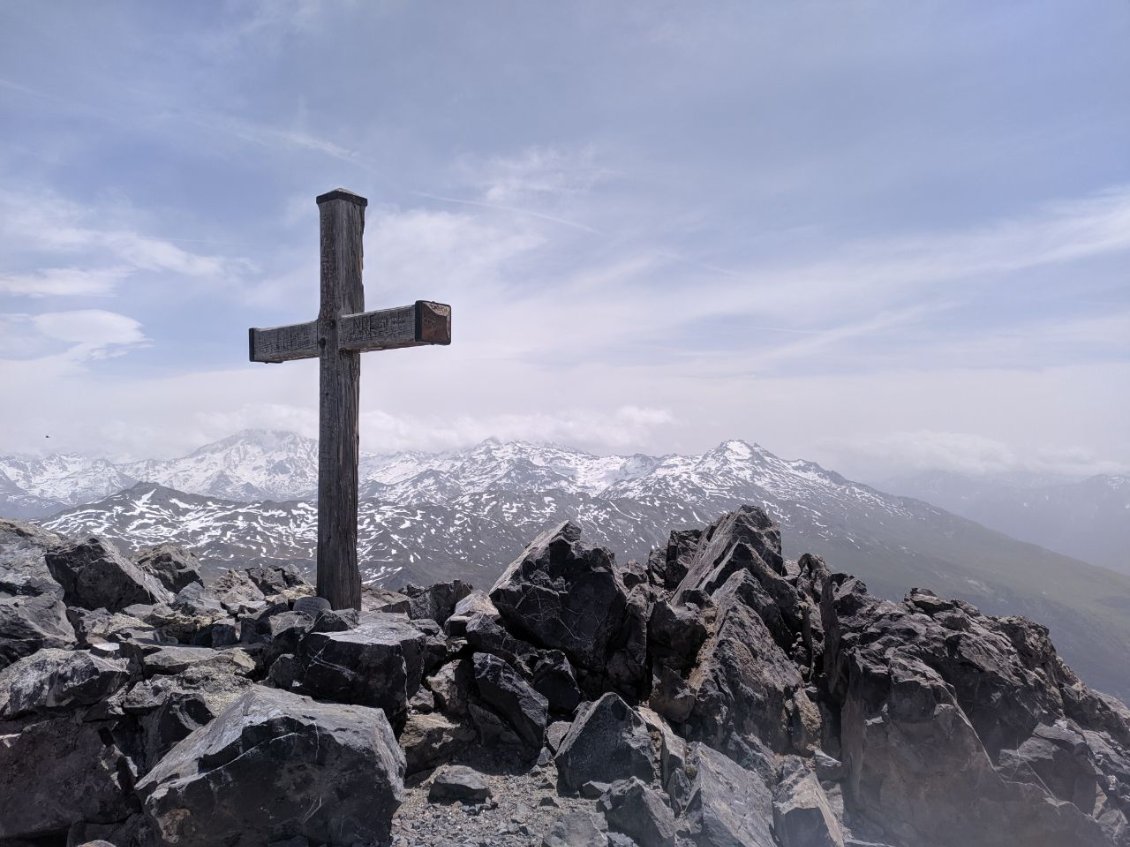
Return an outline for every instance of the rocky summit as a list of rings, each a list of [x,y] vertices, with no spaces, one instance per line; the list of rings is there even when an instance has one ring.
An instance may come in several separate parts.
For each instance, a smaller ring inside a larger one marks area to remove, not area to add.
[[[744,505],[700,530],[679,530],[642,561],[620,561],[607,549],[585,543],[579,526],[566,522],[537,537],[487,591],[461,582],[365,590],[362,611],[331,610],[295,569],[262,564],[203,578],[194,556],[171,545],[130,554],[101,538],[68,539],[26,524],[0,520],[0,847],[197,845],[535,847],[868,847],[1130,847],[1130,711],[1118,700],[1087,688],[1057,654],[1044,627],[1023,617],[990,617],[965,602],[913,587],[900,602],[879,598],[855,577],[835,572],[818,556],[783,557],[780,527],[759,508]]]

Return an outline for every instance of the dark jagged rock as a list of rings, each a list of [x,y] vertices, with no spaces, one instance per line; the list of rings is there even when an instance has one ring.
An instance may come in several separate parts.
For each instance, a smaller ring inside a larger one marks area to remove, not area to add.
[[[483,775],[468,767],[451,765],[439,769],[434,776],[429,792],[429,799],[436,802],[482,803],[491,797],[491,788]]]
[[[134,809],[129,761],[114,739],[114,722],[96,720],[81,710],[21,724],[15,733],[7,727],[0,749],[0,830],[0,843],[7,839],[32,839],[65,833],[72,824],[82,821],[108,824],[125,820]]]
[[[103,839],[121,847],[207,843],[301,845],[347,843],[331,818],[343,807],[357,841],[373,843],[396,800],[402,768],[416,775],[394,845],[527,844],[688,845],[951,847],[1130,847],[1130,709],[1086,687],[1058,657],[1046,629],[1021,617],[995,617],[915,587],[900,604],[877,599],[857,580],[833,572],[816,556],[783,562],[775,523],[748,506],[724,516],[705,530],[678,532],[642,565],[619,566],[607,551],[586,549],[568,524],[540,538],[503,576],[491,597],[456,586],[365,593],[363,603],[397,612],[328,611],[292,573],[271,568],[227,572],[209,587],[190,581],[171,602],[138,601],[117,610],[70,607],[55,643],[20,603],[63,610],[64,589],[51,574],[45,557],[70,549],[61,539],[0,521],[0,841],[12,847]],[[425,771],[454,763],[474,765],[497,796],[461,808],[427,804]],[[399,728],[399,745],[393,747],[387,721]],[[333,702],[379,705],[383,712]]]
[[[301,642],[299,653],[301,691],[317,698],[378,707],[398,718],[406,709],[408,700],[421,684],[426,636],[403,617],[380,613],[365,613],[356,629],[328,632],[310,632]]]
[[[692,549],[682,552],[688,570],[675,591],[676,602],[689,590],[701,590],[708,594],[721,587],[737,569],[749,570],[753,567],[780,575],[785,575],[779,526],[759,507],[743,506],[719,518],[705,530]],[[738,547],[747,548],[736,555]]]
[[[155,576],[170,593],[176,594],[191,584],[202,584],[200,563],[195,555],[181,547],[170,544],[162,544],[143,551],[135,558],[139,567]]]
[[[156,577],[128,560],[113,544],[103,539],[92,537],[82,542],[45,553],[44,557],[52,577],[63,587],[65,603],[69,606],[77,606],[87,609],[104,608],[111,612],[120,611],[134,604],[149,604],[172,601],[172,595]]]
[[[475,737],[475,731],[465,724],[455,722],[440,714],[413,714],[408,717],[398,740],[406,756],[407,775],[411,775],[446,763],[472,743]]]
[[[547,721],[548,707],[546,699],[536,691],[505,661],[491,654],[479,653],[473,657],[473,667],[476,690],[480,699],[508,723],[523,742],[535,749],[540,749]]]
[[[458,637],[464,635],[468,621],[474,616],[480,614],[497,621],[501,615],[485,591],[474,589],[463,598],[457,602],[453,610],[444,623],[445,632],[450,636]]]
[[[690,769],[693,775],[684,813],[693,843],[699,847],[777,847],[771,828],[773,798],[770,789],[758,773],[741,767],[730,758],[702,744],[693,744],[689,756]]]
[[[108,698],[122,687],[131,677],[126,661],[102,658],[86,652],[47,648],[18,661],[0,671],[0,720],[9,720],[29,714],[37,714],[62,709],[93,705]]]
[[[228,612],[237,616],[252,614],[262,609],[265,603],[266,596],[256,583],[250,577],[245,570],[226,570],[210,586],[211,592]]]
[[[208,724],[251,687],[252,681],[229,664],[203,662],[191,665],[175,675],[157,675],[134,686],[122,700],[122,710],[136,720],[140,736],[140,759],[143,771],[148,771],[176,744],[197,729]]]
[[[583,698],[572,667],[564,653],[555,650],[544,652],[535,659],[532,675],[533,688],[545,697],[551,710],[571,714]]]
[[[627,592],[617,573],[612,555],[602,548],[590,548],[581,544],[579,526],[565,523],[540,535],[501,576],[489,595],[508,628],[537,646],[562,650],[579,669],[603,679],[612,649],[624,626],[628,601]]]
[[[641,717],[616,693],[607,693],[595,702],[587,703],[580,708],[555,757],[560,783],[562,790],[576,792],[588,781],[610,783],[636,775],[650,784],[657,776],[657,765],[650,735]]]
[[[1063,799],[1041,779],[1026,779],[1025,772],[1037,774],[1022,749],[1039,761],[1050,733],[1039,729],[1063,720],[1066,733],[1056,733],[1058,743],[1070,738],[1070,710],[1081,717],[1090,711],[1072,704],[1088,703],[1104,715],[1103,701],[1086,692],[1050,647],[1045,630],[1022,619],[986,617],[966,604],[938,599],[928,592],[913,591],[902,605],[872,598],[858,579],[839,577],[825,583],[822,601],[827,691],[839,705],[840,739],[847,771],[844,801],[862,820],[874,822],[898,838],[925,845],[961,843],[976,847],[1001,844],[1004,831],[1017,842],[1038,845],[1110,845],[1112,835],[1125,829],[1125,807],[1105,789],[1095,796],[1091,807],[1108,809],[1099,820],[1074,805],[1076,789],[1090,790],[1068,774],[1051,784],[1073,796]]]
[[[773,810],[774,832],[782,847],[844,847],[844,836],[842,827],[815,775],[802,764],[794,764],[792,771],[783,778],[776,788]]]
[[[300,571],[293,565],[264,565],[250,568],[246,570],[247,576],[266,597],[282,595],[292,599],[297,596],[302,596],[312,593],[313,588],[303,577]]]
[[[299,836],[330,846],[386,841],[391,818],[403,795],[404,759],[382,710],[324,703],[290,693],[254,686],[211,722],[183,739],[138,784],[154,844],[209,847],[224,843],[261,843]]]
[[[409,598],[408,616],[413,619],[431,619],[442,626],[452,615],[458,603],[470,594],[473,589],[470,585],[459,580],[434,584],[426,588],[410,585],[405,587],[402,593]]]
[[[760,590],[757,581],[745,570],[735,571],[713,597],[716,607],[714,631],[699,652],[698,664],[688,680],[695,701],[687,722],[687,737],[726,752],[745,765],[760,757],[763,744],[778,752],[806,752],[820,737],[820,714],[807,696],[804,681],[797,667],[780,648],[750,601]]]
[[[612,830],[626,835],[643,847],[670,847],[674,844],[676,831],[674,814],[660,795],[636,776],[613,784],[601,797],[600,806]]]
[[[552,826],[542,840],[542,847],[607,847],[609,842],[605,832],[607,826],[601,817],[584,811],[575,811],[561,816]]]

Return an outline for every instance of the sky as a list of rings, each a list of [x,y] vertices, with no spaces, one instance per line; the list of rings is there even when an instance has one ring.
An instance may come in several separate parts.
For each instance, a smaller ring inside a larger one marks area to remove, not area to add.
[[[490,436],[562,443],[598,452],[698,452],[735,437],[867,479],[913,470],[1082,474],[1130,471],[1130,3],[1125,0],[643,3],[455,2],[5,2],[0,3],[0,453],[81,452],[120,459],[173,456],[246,427],[317,431],[317,363],[267,365],[247,362],[247,328],[310,321],[318,311],[318,195],[340,185],[368,198],[365,238],[366,308],[430,299],[453,305],[453,345],[362,355],[361,447],[368,452],[464,447]]]

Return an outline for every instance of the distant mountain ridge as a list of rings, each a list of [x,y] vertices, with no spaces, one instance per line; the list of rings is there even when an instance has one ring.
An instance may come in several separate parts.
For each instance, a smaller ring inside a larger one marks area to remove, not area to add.
[[[1061,553],[1130,575],[1130,475],[1100,474],[1081,480],[1045,479],[1003,476],[977,476],[938,471],[934,471],[895,478],[885,487],[928,501],[957,514],[977,521],[1005,533]]]
[[[786,556],[810,552],[824,556],[833,569],[859,574],[879,594],[897,598],[916,585],[970,601],[995,614],[1020,613],[1050,626],[1061,649],[1095,686],[1130,696],[1125,656],[1130,650],[1130,579],[1014,539],[919,500],[892,496],[805,461],[781,459],[759,445],[729,440],[698,456],[595,456],[563,447],[491,440],[464,451],[365,456],[361,466],[362,496],[359,518],[359,554],[366,580],[391,586],[460,578],[486,586],[540,530],[568,518],[579,522],[591,542],[609,547],[619,559],[645,558],[653,547],[664,545],[670,526],[701,527],[715,516],[745,503],[764,506],[785,527]],[[311,563],[316,539],[316,513],[312,503],[291,494],[311,491],[318,458],[312,442],[290,434],[252,433],[225,440],[168,463],[144,463],[145,472],[206,491],[188,492],[168,484],[140,483],[95,502],[74,506],[42,522],[62,534],[103,534],[133,548],[172,540],[195,549],[212,568],[261,561]],[[243,498],[250,491],[269,491],[273,496],[249,502]],[[56,477],[51,491],[62,492]]]

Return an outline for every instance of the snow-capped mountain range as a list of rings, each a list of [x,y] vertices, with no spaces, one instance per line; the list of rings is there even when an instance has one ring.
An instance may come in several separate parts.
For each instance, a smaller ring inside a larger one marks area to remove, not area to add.
[[[1130,695],[1124,659],[1130,645],[1130,579],[1016,540],[919,500],[889,495],[806,461],[782,459],[756,444],[730,440],[700,455],[600,457],[558,446],[489,440],[465,451],[364,456],[360,467],[359,554],[365,579],[391,587],[455,578],[486,586],[541,529],[567,518],[581,523],[588,541],[608,546],[621,558],[643,558],[675,528],[701,526],[743,502],[762,505],[782,523],[786,555],[794,558],[807,551],[825,556],[834,569],[857,573],[878,593],[899,597],[913,585],[964,598],[994,613],[1022,613],[1049,624],[1064,654],[1098,686]],[[171,540],[193,548],[211,568],[262,561],[288,561],[311,567],[316,540],[316,510],[311,501],[317,478],[317,443],[291,433],[243,432],[173,460],[118,464],[70,456],[33,460],[0,458],[0,516],[38,516],[46,526],[69,535],[101,534],[133,549]]]

